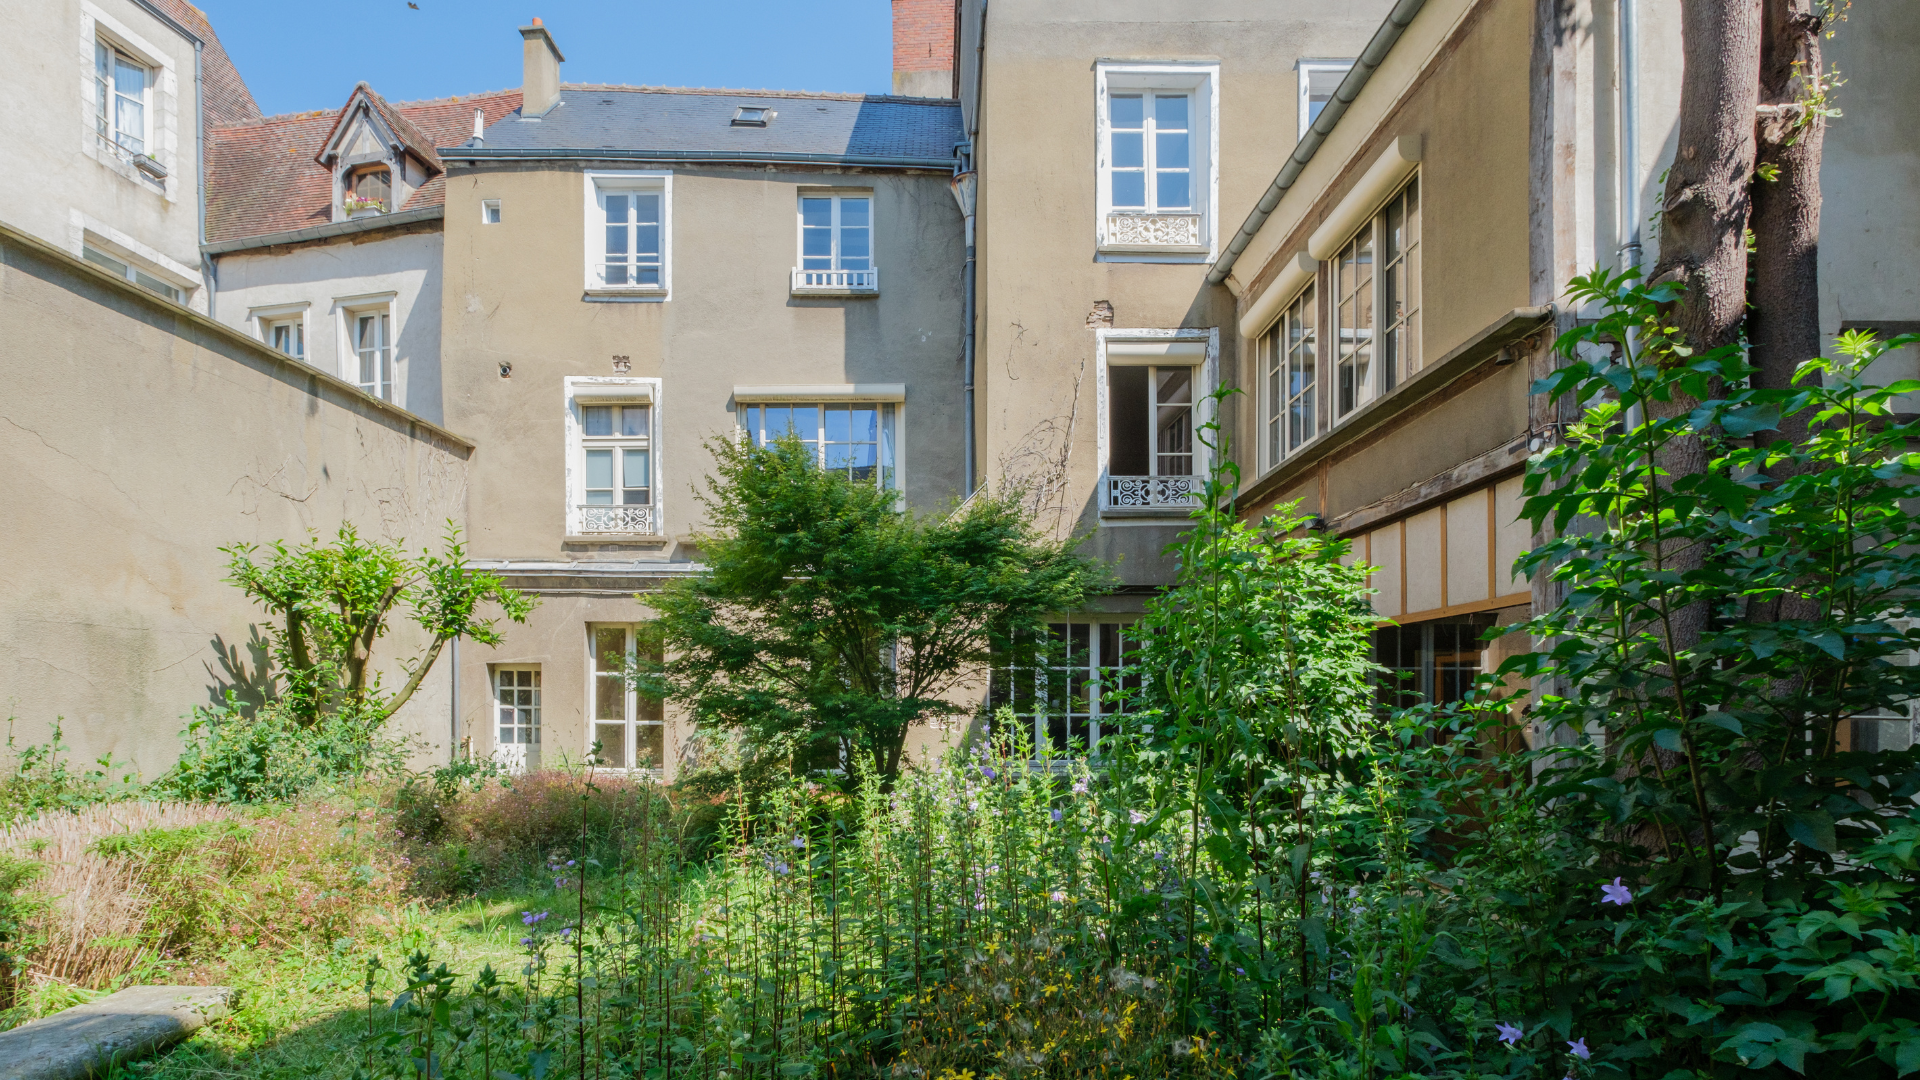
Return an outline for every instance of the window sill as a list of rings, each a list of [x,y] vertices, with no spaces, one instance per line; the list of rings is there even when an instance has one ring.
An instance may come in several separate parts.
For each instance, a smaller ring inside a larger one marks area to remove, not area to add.
[[[584,290],[584,298],[590,302],[659,302],[665,300],[667,296],[666,286],[618,287],[590,286]]]

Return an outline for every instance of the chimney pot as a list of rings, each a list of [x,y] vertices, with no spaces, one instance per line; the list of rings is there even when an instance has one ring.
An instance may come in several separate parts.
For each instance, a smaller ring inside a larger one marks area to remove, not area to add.
[[[531,24],[534,26],[542,26],[542,21],[541,17],[536,16],[532,17]]]
[[[523,39],[523,101],[522,116],[542,115],[559,103],[559,66],[565,60],[548,29],[536,17],[531,25],[519,28]]]

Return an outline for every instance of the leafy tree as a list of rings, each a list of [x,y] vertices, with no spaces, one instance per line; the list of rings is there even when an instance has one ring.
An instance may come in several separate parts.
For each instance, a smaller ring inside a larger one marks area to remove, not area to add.
[[[884,777],[896,775],[909,727],[928,719],[971,712],[951,694],[983,671],[996,654],[1034,636],[1046,614],[1074,608],[1100,580],[1094,567],[1073,552],[1074,543],[1044,539],[1021,511],[1017,495],[977,495],[949,516],[918,515],[899,509],[897,493],[820,468],[814,450],[793,438],[763,448],[730,439],[709,444],[717,465],[701,497],[715,531],[700,541],[706,572],[645,598],[659,613],[651,628],[667,660],[642,664],[634,680],[646,692],[687,702],[697,722],[740,730],[758,753],[805,763],[835,750],[849,765],[862,756]]]
[[[352,525],[343,523],[331,544],[312,537],[297,547],[277,540],[266,557],[256,561],[257,547],[246,543],[220,549],[230,557],[228,580],[284,622],[269,632],[270,651],[284,683],[278,698],[302,726],[312,727],[326,715],[343,710],[389,716],[411,698],[447,642],[462,637],[493,646],[503,640],[494,628],[497,620],[478,616],[480,604],[491,601],[510,620],[523,623],[534,602],[504,585],[498,575],[469,568],[458,530],[449,523],[443,553],[407,557],[400,544],[362,539]],[[396,608],[431,635],[424,654],[399,662],[409,677],[397,694],[382,698],[371,664],[375,644],[389,629]]]

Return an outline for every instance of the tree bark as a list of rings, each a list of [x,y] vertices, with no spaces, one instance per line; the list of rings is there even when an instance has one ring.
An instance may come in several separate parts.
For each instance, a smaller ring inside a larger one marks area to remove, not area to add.
[[[1748,262],[1745,243],[1750,185],[1756,158],[1755,110],[1757,105],[1761,33],[1761,0],[1685,0],[1681,3],[1684,64],[1676,156],[1667,178],[1659,235],[1660,256],[1653,277],[1680,281],[1687,287],[1675,310],[1676,324],[1685,343],[1697,351],[1711,350],[1736,340],[1745,316]]]
[[[1813,0],[1764,0],[1756,132],[1758,164],[1777,170],[1772,180],[1757,175],[1752,183],[1753,287],[1749,335],[1757,387],[1788,388],[1798,365],[1822,352],[1817,285],[1817,253],[1821,192],[1819,176],[1825,117],[1812,106],[1820,76],[1822,20],[1815,12]],[[1780,435],[1796,442],[1805,440],[1805,420],[1790,419]]]

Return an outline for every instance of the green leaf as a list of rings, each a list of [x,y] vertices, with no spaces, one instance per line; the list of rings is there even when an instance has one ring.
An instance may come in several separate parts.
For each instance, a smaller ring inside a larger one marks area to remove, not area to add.
[[[1833,818],[1824,811],[1817,810],[1790,814],[1787,819],[1787,832],[1794,840],[1822,852],[1831,853],[1838,849]]]
[[[1722,428],[1728,433],[1737,437],[1749,436],[1761,431],[1778,429],[1781,418],[1779,406],[1775,404],[1764,404],[1726,412],[1720,418]]]

